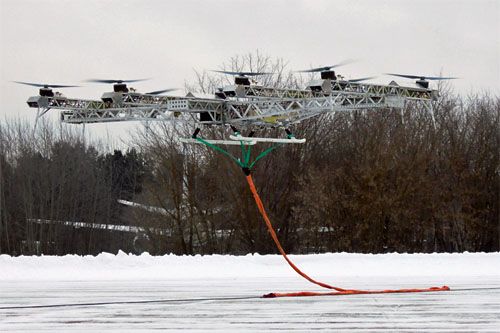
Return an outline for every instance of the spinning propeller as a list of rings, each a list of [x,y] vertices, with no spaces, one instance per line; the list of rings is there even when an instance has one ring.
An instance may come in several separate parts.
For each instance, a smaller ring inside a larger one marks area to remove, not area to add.
[[[326,79],[337,80],[337,78],[333,69],[342,66],[349,64],[354,62],[354,60],[346,60],[334,65],[320,67],[297,71],[297,72],[302,73],[311,73],[320,72],[321,74],[321,79]]]
[[[90,80],[86,80],[86,82],[95,83],[99,83],[110,84],[114,83],[115,84],[120,84],[138,82],[147,80],[149,79],[136,79],[130,80],[112,79],[88,79]]]
[[[235,76],[235,84],[238,85],[250,85],[251,83],[249,77],[265,75],[271,75],[274,73],[266,72],[244,72],[228,71],[216,70],[212,70],[212,72],[215,72]]]
[[[147,95],[159,95],[165,93],[167,93],[173,91],[180,90],[177,88],[169,88],[171,89],[167,89],[155,91],[144,93]]]
[[[40,96],[51,97],[55,96],[54,95],[52,88],[67,88],[78,87],[80,86],[72,85],[68,85],[50,84],[44,83],[46,84],[17,81],[12,81],[16,83],[40,88],[39,91]]]
[[[360,82],[376,78],[376,76],[372,76],[370,77],[366,77],[354,79],[345,80],[345,81],[354,83],[359,82]]]
[[[248,76],[253,76],[266,75],[270,75],[274,73],[268,72],[240,72],[232,71],[214,70],[210,70],[213,72],[237,76],[243,76],[241,77]]]
[[[440,77],[442,76],[434,77],[430,76],[414,75],[395,74],[393,73],[386,73],[384,74],[394,76],[412,79],[427,80],[444,80],[459,79],[456,77]]]
[[[47,89],[54,88],[65,88],[78,87],[80,86],[72,85],[66,85],[48,84],[32,83],[28,82],[16,81],[12,81],[19,84],[21,84],[26,85],[43,88]]]
[[[144,81],[149,79],[135,79],[131,80],[113,79],[88,79],[90,80],[86,80],[86,82],[96,83],[113,84],[114,92],[118,92],[127,93],[129,92],[129,90],[126,84],[126,83],[130,83]]]
[[[335,68],[349,64],[353,63],[355,61],[353,60],[345,60],[337,64],[329,66],[326,66],[308,69],[306,70],[301,70],[295,72],[307,73],[322,72],[326,72],[330,71]]]
[[[428,88],[429,86],[429,81],[447,80],[458,79],[457,77],[444,77],[440,76],[434,77],[432,76],[414,75],[398,74],[392,73],[384,73],[387,75],[411,79],[417,79],[416,84],[424,88]]]

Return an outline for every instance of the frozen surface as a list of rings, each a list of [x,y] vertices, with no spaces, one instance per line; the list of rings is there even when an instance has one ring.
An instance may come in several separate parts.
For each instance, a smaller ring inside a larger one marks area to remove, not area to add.
[[[310,297],[300,298],[265,299],[257,298],[262,294],[273,292],[320,290],[295,274],[279,256],[204,256],[185,257],[173,256],[153,257],[148,255],[132,256],[121,253],[117,255],[103,254],[96,257],[18,257],[0,256],[0,307],[11,306],[141,300],[168,300],[160,303],[132,304],[47,308],[10,309],[0,310],[0,332],[16,331],[129,332],[166,330],[209,331],[297,331],[301,332],[346,330],[350,331],[385,332],[423,331],[432,332],[500,332],[500,290],[461,290],[433,293]],[[290,257],[307,273],[325,282],[348,288],[374,289],[424,287],[448,285],[453,289],[500,287],[500,253],[482,253],[411,255],[400,254],[370,255],[340,253]],[[223,300],[219,298],[255,296],[249,299]]]

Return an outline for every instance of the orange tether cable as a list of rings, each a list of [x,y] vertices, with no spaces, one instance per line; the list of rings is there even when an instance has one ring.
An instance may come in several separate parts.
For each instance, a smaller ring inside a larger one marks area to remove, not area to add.
[[[263,298],[285,297],[308,296],[346,295],[359,294],[370,294],[393,293],[409,293],[424,292],[447,291],[451,289],[447,286],[426,288],[420,289],[406,289],[384,290],[352,290],[339,288],[316,280],[310,277],[299,269],[288,257],[281,245],[263,205],[250,173],[246,177],[246,178],[255,201],[257,205],[258,209],[265,221],[268,231],[281,254],[287,262],[294,270],[296,272],[304,278],[312,283],[327,289],[335,290],[335,292],[305,292],[283,293],[272,293],[264,295]]]

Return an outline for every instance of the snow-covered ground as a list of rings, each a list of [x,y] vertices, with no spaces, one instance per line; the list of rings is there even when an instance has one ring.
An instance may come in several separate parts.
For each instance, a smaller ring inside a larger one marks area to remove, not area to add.
[[[116,255],[102,254],[98,256],[30,257],[11,257],[0,254],[0,307],[119,301],[165,300],[157,303],[115,304],[92,306],[12,309],[0,309],[0,332],[21,331],[78,331],[110,332],[166,330],[215,331],[261,331],[274,330],[307,332],[316,330],[335,331],[343,329],[351,331],[411,331],[454,332],[467,331],[500,332],[500,289],[456,290],[474,288],[500,288],[500,253],[426,254],[399,254],[367,255],[346,253],[290,256],[293,261],[312,277],[343,288],[372,289],[419,288],[448,285],[453,291],[431,293],[309,297],[299,298],[264,299],[258,297],[268,292],[317,291],[322,290],[299,277],[280,257],[275,255],[219,256],[135,256],[122,253]],[[236,297],[241,299],[223,299]]]

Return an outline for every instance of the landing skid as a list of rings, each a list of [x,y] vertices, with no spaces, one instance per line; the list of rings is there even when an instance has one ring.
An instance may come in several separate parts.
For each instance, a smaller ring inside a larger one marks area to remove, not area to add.
[[[180,141],[184,143],[206,144],[219,145],[242,145],[249,146],[254,145],[257,143],[276,143],[280,144],[301,143],[305,143],[306,139],[296,139],[289,129],[285,129],[288,138],[267,138],[253,137],[253,132],[248,136],[242,136],[238,130],[235,127],[231,126],[234,132],[234,135],[230,135],[229,138],[231,140],[209,140],[201,139],[197,137],[200,131],[199,127],[196,129],[191,138],[180,138]]]
[[[206,142],[215,145],[235,145],[240,146],[241,144],[246,145],[255,145],[257,141],[242,141],[240,144],[240,141],[228,140],[203,140]],[[194,138],[180,138],[180,141],[184,143],[185,143],[206,144]]]
[[[249,137],[230,135],[230,140],[240,141],[244,143],[249,142],[258,142],[279,143],[283,143],[287,144],[292,143],[305,143],[307,139],[296,139],[295,137],[287,138],[265,138],[253,137]]]

